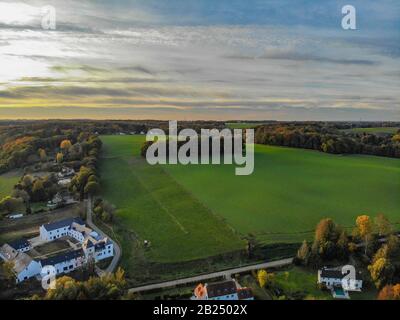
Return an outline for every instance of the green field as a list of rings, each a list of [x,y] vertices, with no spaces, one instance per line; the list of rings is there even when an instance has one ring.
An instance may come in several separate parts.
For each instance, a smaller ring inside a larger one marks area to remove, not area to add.
[[[242,247],[238,237],[231,233],[229,226],[241,235],[254,234],[265,243],[288,242],[299,242],[305,238],[310,238],[317,222],[324,217],[332,217],[336,222],[351,228],[357,215],[368,214],[372,216],[382,212],[394,222],[400,222],[400,160],[368,156],[345,156],[326,154],[308,150],[256,145],[255,170],[251,176],[234,176],[234,165],[199,165],[185,166],[179,165],[149,166],[138,155],[140,145],[144,138],[135,136],[107,136],[103,137],[105,153],[102,169],[102,179],[104,183],[105,197],[118,206],[118,214],[127,226],[136,232],[140,238],[150,240],[153,245],[150,254],[155,260],[175,261],[210,255]]]
[[[400,128],[396,127],[372,127],[370,128],[360,128],[344,129],[343,131],[347,132],[358,133],[377,133],[384,134],[382,133],[389,134],[395,134]]]
[[[7,196],[10,196],[13,190],[15,184],[19,181],[20,177],[20,175],[16,172],[11,172],[1,175],[0,176],[0,200]]]
[[[131,237],[150,241],[151,245],[146,254],[152,261],[161,262],[174,262],[198,259],[244,248],[245,243],[232,231],[230,227],[195,198],[191,193],[184,189],[160,167],[148,165],[138,154],[144,138],[140,136],[106,136],[102,138],[104,145],[104,154],[101,168],[102,184],[105,198],[117,206],[117,213],[124,227],[136,233]],[[130,259],[132,254],[130,240],[125,237],[122,244],[125,259]]]
[[[364,214],[375,215],[380,212],[385,214],[394,222],[400,222],[400,160],[388,158],[365,156],[348,156],[334,155],[299,149],[257,145],[255,149],[255,170],[251,176],[235,176],[233,166],[222,165],[218,166],[166,166],[166,170],[186,189],[217,214],[223,216],[232,227],[243,234],[252,233],[267,242],[288,242],[299,241],[305,237],[305,232],[313,230],[317,222],[324,217],[332,217],[337,223],[351,227],[357,215]]]

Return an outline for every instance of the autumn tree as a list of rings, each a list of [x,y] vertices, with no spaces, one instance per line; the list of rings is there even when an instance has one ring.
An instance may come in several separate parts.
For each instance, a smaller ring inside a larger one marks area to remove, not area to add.
[[[384,285],[391,282],[391,279],[392,281],[395,270],[395,269],[390,260],[386,258],[380,258],[373,262],[370,266],[369,264],[368,269],[370,272],[371,278],[375,284],[375,285],[378,289],[382,287]]]
[[[72,144],[70,140],[66,139],[67,140],[63,140],[60,144],[60,147],[63,152],[63,153],[67,153],[72,146]]]
[[[67,276],[64,276],[57,279],[56,286],[54,289],[49,289],[44,298],[46,300],[112,300],[123,299],[127,295],[125,275],[123,269],[119,268],[115,273],[109,273],[99,278],[97,277],[92,277],[88,280],[83,282],[75,280]],[[38,299],[41,298],[37,296],[34,298]]]
[[[43,182],[41,179],[37,179],[33,184],[32,189],[32,199],[35,201],[41,201],[46,200],[46,193]]]
[[[367,215],[362,215],[357,217],[356,222],[356,232],[364,241],[365,251],[365,255],[367,252],[368,245],[372,235],[373,229],[373,225],[369,216]]]
[[[297,252],[296,259],[297,262],[304,265],[308,265],[308,261],[310,256],[310,248],[306,240],[304,240],[301,246]]]
[[[392,228],[390,222],[384,214],[380,213],[375,217],[374,221],[376,229],[380,237],[381,236],[386,235],[392,232]]]
[[[57,152],[56,159],[57,163],[62,163],[64,158],[64,157],[63,153],[59,152],[58,154]]]
[[[387,285],[381,289],[378,296],[378,300],[400,300],[400,284],[395,284],[397,285]]]
[[[261,288],[265,288],[264,287],[269,285],[272,284],[273,281],[275,276],[273,273],[269,273],[265,270],[259,270],[257,273],[257,280]]]
[[[24,202],[20,199],[15,198],[13,197],[7,196],[0,201],[0,211],[9,214],[14,212],[21,208],[21,206],[23,203]]]
[[[39,148],[38,151],[39,156],[41,161],[44,162],[47,160],[47,155],[46,151],[42,148]]]
[[[257,273],[257,280],[258,282],[260,287],[263,288],[265,287],[267,280],[267,271],[265,270],[259,270]]]

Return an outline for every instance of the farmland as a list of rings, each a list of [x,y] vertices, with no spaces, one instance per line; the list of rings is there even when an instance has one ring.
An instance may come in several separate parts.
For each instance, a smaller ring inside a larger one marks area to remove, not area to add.
[[[149,165],[138,154],[144,137],[134,136],[106,136],[102,138],[104,145],[104,156],[101,169],[104,197],[118,207],[117,214],[123,225],[130,230],[134,231],[136,236],[143,240],[149,240],[151,245],[146,254],[152,261],[163,262],[173,262],[197,259],[245,248],[245,244],[231,229],[231,228],[205,206],[196,199],[191,193],[184,189],[160,167],[153,167]],[[122,243],[125,259],[129,259],[130,251],[127,239]]]
[[[243,244],[239,236],[252,234],[265,243],[299,242],[305,238],[310,239],[316,223],[323,217],[332,217],[336,222],[351,228],[357,215],[368,214],[372,216],[382,212],[393,222],[400,222],[400,200],[398,196],[400,185],[400,160],[368,156],[346,156],[326,154],[307,150],[257,145],[255,149],[255,172],[249,176],[234,176],[234,165],[180,165],[150,166],[138,155],[143,136],[104,136],[104,157],[102,165],[103,196],[118,207],[117,214],[125,226],[135,232],[138,237],[152,241],[152,245],[147,255],[156,261],[173,261],[188,260],[242,248]]]

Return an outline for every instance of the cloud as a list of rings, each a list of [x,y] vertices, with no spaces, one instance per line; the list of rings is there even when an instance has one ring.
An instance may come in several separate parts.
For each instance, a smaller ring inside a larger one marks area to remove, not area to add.
[[[49,2],[56,7],[59,27],[55,32],[49,32],[39,29],[37,20],[18,25],[8,22],[1,27],[2,37],[0,41],[0,112],[10,112],[7,107],[14,107],[16,114],[26,107],[29,115],[59,108],[58,116],[71,116],[68,106],[80,114],[93,116],[93,110],[115,110],[125,116],[143,116],[147,109],[152,117],[167,117],[167,113],[176,116],[181,112],[188,116],[199,117],[231,118],[231,114],[245,119],[261,117],[293,118],[307,116],[324,118],[347,115],[356,118],[373,115],[390,120],[399,107],[400,65],[398,57],[400,51],[398,22],[400,15],[398,2],[388,0],[373,4],[369,1],[357,2],[359,30],[345,33],[340,27],[340,1],[319,2],[304,0],[294,3],[288,0],[272,1],[251,0],[247,1],[172,0],[167,2],[148,0],[83,2],[75,0],[67,2],[55,0]],[[45,1],[33,0],[28,5],[40,7]],[[389,13],[387,21],[381,22],[385,12]],[[367,8],[377,9],[368,13]],[[380,116],[374,110],[382,110]]]

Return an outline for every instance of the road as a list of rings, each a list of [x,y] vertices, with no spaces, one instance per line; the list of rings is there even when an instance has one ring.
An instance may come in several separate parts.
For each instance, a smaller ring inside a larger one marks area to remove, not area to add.
[[[99,234],[110,239],[113,241],[114,251],[114,256],[112,261],[108,267],[104,270],[99,270],[101,269],[97,268],[98,274],[109,273],[110,273],[114,272],[117,267],[121,257],[122,253],[122,251],[120,247],[117,242],[113,240],[110,236],[106,235],[103,231],[94,224],[92,218],[92,200],[90,196],[88,200],[86,200],[87,204],[87,212],[86,221],[89,227],[91,228]]]
[[[292,264],[294,258],[289,258],[270,262],[253,265],[235,268],[203,275],[180,279],[169,281],[137,287],[129,289],[129,292],[134,293],[152,290],[165,288],[192,283],[201,282],[205,280],[210,279],[221,277],[229,278],[233,274],[241,273],[250,271],[255,270],[286,266]]]

